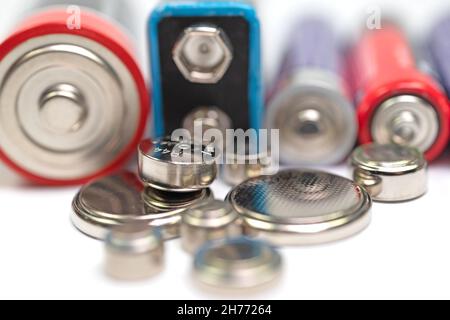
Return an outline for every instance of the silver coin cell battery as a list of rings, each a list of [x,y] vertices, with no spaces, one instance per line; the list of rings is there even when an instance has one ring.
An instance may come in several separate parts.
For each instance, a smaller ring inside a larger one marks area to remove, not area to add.
[[[330,242],[340,240],[356,234],[365,229],[370,223],[371,198],[364,188],[345,178],[324,172],[305,170],[286,170],[272,176],[265,176],[248,180],[232,190],[228,197],[231,204],[242,216],[244,223],[244,230],[246,235],[263,239],[276,246],[291,245],[310,245]]]
[[[182,245],[183,249],[189,253],[196,253],[200,247],[209,241],[219,240],[237,237],[242,235],[242,228],[239,222],[239,214],[230,207],[229,203],[217,200],[202,203],[186,211],[182,218],[181,233]]]
[[[212,192],[208,189],[192,193],[166,193],[146,188],[135,174],[130,172],[124,172],[119,174],[100,179],[82,187],[74,199],[72,204],[73,208],[71,219],[75,227],[83,233],[96,239],[104,240],[111,229],[130,223],[140,223],[152,227],[160,228],[164,241],[180,237],[180,227],[182,215],[189,206],[193,206],[202,201],[210,201],[213,197]]]
[[[194,274],[197,280],[206,285],[222,289],[242,289],[258,287],[271,283],[278,278],[281,273],[282,267],[282,259],[279,253],[271,246],[263,242],[242,237],[209,243],[202,247],[195,258],[194,265]]]
[[[105,263],[105,271],[109,276],[119,280],[132,281],[145,279],[154,276],[162,271],[164,264],[164,244],[160,233],[157,229],[153,229],[143,224],[127,224],[114,229],[108,234],[105,243],[105,252],[106,256]]]
[[[274,173],[274,168],[272,156],[270,150],[262,151],[252,150],[247,145],[245,150],[236,150],[233,147],[232,150],[226,150],[225,161],[220,170],[220,178],[226,183],[231,186],[236,186],[249,179],[265,175],[270,175]]]
[[[425,194],[427,190],[427,163],[423,155],[418,149],[410,147],[395,145],[368,144],[360,147],[355,150],[351,159],[354,170],[354,180],[367,189],[375,201],[388,202],[395,202],[411,200],[419,197]]]
[[[146,185],[160,190],[176,192],[189,192],[207,188],[213,183],[217,175],[217,165],[214,158],[215,157],[214,150],[209,152],[206,147],[201,144],[195,144],[173,141],[168,138],[154,141],[146,140],[141,143],[139,147],[139,172],[142,179]]]

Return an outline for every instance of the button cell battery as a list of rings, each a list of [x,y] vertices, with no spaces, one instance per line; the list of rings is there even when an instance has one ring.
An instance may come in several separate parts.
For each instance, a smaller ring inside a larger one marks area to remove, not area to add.
[[[303,170],[285,170],[273,176],[265,176],[248,180],[232,190],[228,197],[232,205],[243,217],[246,234],[264,239],[275,245],[305,245],[329,242],[339,240],[353,235],[364,229],[370,221],[371,198],[365,189],[349,180],[335,175],[317,171]]]
[[[167,240],[179,237],[181,218],[181,214],[186,210],[187,206],[181,206],[177,203],[178,199],[167,195],[164,197],[166,203],[157,207],[146,201],[145,192],[145,187],[135,174],[129,172],[125,172],[116,175],[107,177],[93,182],[83,187],[74,199],[73,204],[72,223],[83,233],[94,238],[103,240],[112,228],[126,224],[133,223],[141,223],[148,226],[161,228],[162,237]],[[204,201],[206,197],[204,193],[192,193],[189,204],[194,205],[199,201]],[[169,205],[173,198],[175,203],[173,207]],[[206,190],[208,197],[212,197],[212,193]]]
[[[217,200],[204,202],[187,210],[183,216],[181,228],[181,236],[183,249],[190,253],[196,253],[198,249],[208,241],[219,240],[236,237],[242,235],[242,228],[239,222],[239,214],[231,207],[229,203]]]
[[[419,197],[425,194],[427,190],[427,163],[423,155],[418,149],[410,147],[395,145],[368,144],[360,147],[355,150],[352,156],[352,165],[354,169],[354,180],[367,189],[375,201],[388,202],[394,202],[411,200]]]
[[[146,140],[141,143],[139,149],[139,172],[141,177],[145,184],[153,188],[166,191],[179,192],[188,192],[195,191],[207,188],[212,184],[217,175],[217,166],[215,156],[215,150],[208,151],[208,148],[200,144],[173,141],[169,138],[165,138],[157,141]]]
[[[116,279],[128,281],[145,279],[155,275],[162,271],[164,264],[164,242],[158,229],[154,229],[149,227],[144,224],[138,224],[134,223],[121,226],[113,229],[108,235],[105,242],[106,261],[105,262],[105,270],[108,275]]]
[[[202,247],[195,258],[194,267],[194,273],[198,280],[207,285],[219,288],[230,289],[240,289],[257,287],[271,282],[277,278],[281,272],[282,264],[282,259],[279,253],[275,249],[263,242],[252,240],[245,238],[236,238],[227,240],[209,243]]]

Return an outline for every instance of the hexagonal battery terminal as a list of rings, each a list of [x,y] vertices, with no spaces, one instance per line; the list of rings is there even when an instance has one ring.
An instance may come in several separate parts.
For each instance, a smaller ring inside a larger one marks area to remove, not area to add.
[[[219,82],[223,77],[227,71],[233,59],[233,51],[231,43],[223,30],[213,25],[196,25],[185,29],[173,49],[173,59],[179,70],[188,81],[196,83],[211,84]]]

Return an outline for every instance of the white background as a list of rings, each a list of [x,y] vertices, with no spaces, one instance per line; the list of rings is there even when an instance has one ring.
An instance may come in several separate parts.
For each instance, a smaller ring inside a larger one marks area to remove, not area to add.
[[[302,299],[357,298],[450,298],[450,212],[448,202],[450,198],[450,158],[445,156],[431,167],[429,191],[425,197],[413,202],[393,205],[375,204],[373,208],[373,221],[368,229],[356,237],[336,243],[322,246],[282,249],[285,265],[282,279],[277,285],[267,290],[249,295],[232,295],[225,298]],[[224,298],[197,287],[191,279],[192,258],[183,252],[178,241],[167,243],[166,270],[159,276],[146,282],[128,284],[115,282],[105,277],[102,272],[103,247],[101,243],[85,237],[73,228],[69,219],[71,202],[77,188],[51,189],[26,186],[21,180],[4,167],[0,166],[0,298],[108,298],[139,299],[193,299]],[[299,15],[314,12],[324,13],[332,20],[342,37],[351,39],[364,24],[367,10],[376,2],[342,0],[338,1],[260,0],[258,4],[263,27],[265,82],[273,77],[292,19]],[[441,13],[450,12],[450,4],[446,0],[408,1],[381,1],[383,14],[402,18],[402,23],[410,36],[419,39],[426,36],[427,31]],[[13,24],[15,14],[27,9],[28,1],[2,2],[0,32],[4,36]],[[147,66],[145,49],[144,22],[155,1],[143,0],[129,0],[136,4],[136,10],[142,26],[139,44],[143,64]],[[228,190],[218,182],[214,187],[217,197],[224,197]],[[343,165],[327,170],[349,176],[349,170]]]

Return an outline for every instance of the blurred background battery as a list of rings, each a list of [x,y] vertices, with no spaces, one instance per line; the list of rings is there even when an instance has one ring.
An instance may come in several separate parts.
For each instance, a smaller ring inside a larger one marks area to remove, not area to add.
[[[120,21],[124,21],[123,14],[127,11],[125,2],[104,0],[82,1],[53,1],[37,1],[31,12],[0,46],[0,157],[12,168],[34,182],[47,185],[64,185],[81,184],[120,169],[134,153],[144,133],[149,111],[149,94],[135,55],[131,38]],[[114,12],[118,16],[108,16]]]
[[[436,71],[440,81],[446,91],[448,97],[450,97],[450,40],[449,36],[450,32],[450,16],[446,16],[446,17],[438,22],[434,27],[428,39],[428,46],[431,60]]]
[[[391,143],[415,147],[424,152],[427,160],[431,161],[440,155],[446,147],[449,139],[449,109],[445,95],[437,81],[427,72],[420,70],[409,43],[403,33],[392,23],[383,23],[383,29],[367,31],[362,35],[351,54],[351,65],[353,80],[353,88],[356,101],[358,105],[358,114],[360,125],[359,139],[361,143],[368,143],[373,141],[380,144],[387,144]]]
[[[254,6],[249,1],[225,1],[190,0],[186,1],[162,1],[153,12],[149,20],[149,38],[154,96],[153,106],[154,112],[154,135],[157,137],[169,134],[181,127],[185,119],[191,118],[190,113],[199,107],[210,106],[221,109],[229,117],[235,128],[260,128],[263,115],[263,103],[261,83],[260,27]]]
[[[280,129],[280,158],[284,163],[297,165],[322,164],[333,164],[344,160],[356,143],[357,129],[356,117],[348,90],[348,86],[344,77],[343,59],[334,33],[331,26],[325,21],[317,17],[310,17],[300,21],[294,28],[274,91],[269,98],[269,104],[267,114],[267,127],[271,129]]]

